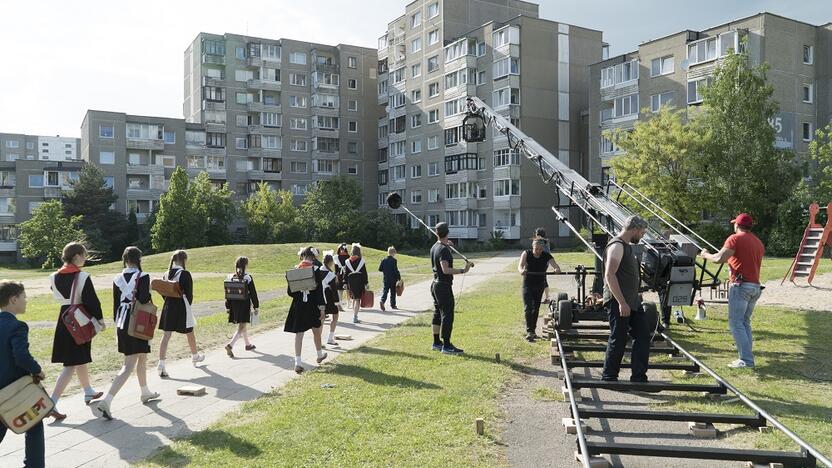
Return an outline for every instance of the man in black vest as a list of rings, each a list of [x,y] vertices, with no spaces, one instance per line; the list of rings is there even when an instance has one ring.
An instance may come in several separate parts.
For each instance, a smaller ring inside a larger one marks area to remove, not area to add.
[[[451,342],[451,337],[453,326],[455,304],[452,287],[454,275],[467,273],[472,265],[467,262],[464,268],[453,268],[453,259],[450,248],[449,228],[446,222],[436,224],[435,231],[438,238],[436,243],[431,247],[431,262],[434,279],[431,285],[431,291],[435,306],[435,310],[432,322],[433,334],[433,341],[432,350],[440,351],[444,354],[462,354],[463,350],[454,346]]]
[[[638,216],[632,216],[627,219],[618,236],[613,238],[607,243],[604,280],[604,303],[607,307],[610,327],[610,335],[607,347],[602,377],[606,381],[617,381],[622,359],[625,351],[628,333],[633,337],[630,380],[634,382],[646,382],[649,358],[650,332],[644,311],[639,300],[640,272],[640,263],[631,245],[638,244],[649,226],[644,219]]]

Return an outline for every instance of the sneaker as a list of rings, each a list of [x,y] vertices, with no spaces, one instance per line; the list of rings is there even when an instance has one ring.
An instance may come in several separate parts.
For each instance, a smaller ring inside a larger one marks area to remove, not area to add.
[[[89,406],[92,401],[102,397],[103,396],[103,392],[98,392],[90,395],[86,395],[85,393],[84,400],[86,405]]]
[[[747,364],[744,360],[739,359],[735,361],[728,364],[729,369],[730,368],[752,368],[755,366]]]
[[[333,346],[337,346],[340,344],[333,338],[331,338],[327,340],[326,344],[329,345]]]
[[[140,399],[143,404],[145,404],[151,401],[159,399],[160,395],[158,392],[151,392],[146,394],[144,393],[141,394]]]
[[[113,420],[109,403],[105,400],[96,400],[91,402],[90,406],[93,412],[96,416],[102,417],[108,420]]]
[[[321,356],[316,359],[316,362],[319,364],[323,361],[328,357],[328,353],[323,353]]]
[[[391,309],[396,310],[398,310],[398,307],[395,305],[391,305]]]
[[[60,421],[64,420],[67,416],[66,414],[61,413],[55,409],[54,409],[47,415],[50,417],[54,418],[55,421]]]
[[[380,310],[382,311],[386,311],[384,302],[380,302]]]
[[[294,368],[294,370],[297,374],[301,374],[303,373],[305,369],[301,366],[300,365],[296,365]]]
[[[463,350],[451,345],[448,346],[443,346],[441,352],[444,354],[453,354],[451,355],[463,354],[464,352]]]
[[[169,375],[166,371],[166,370],[165,366],[161,365],[159,365],[158,368],[158,373],[160,378],[167,378],[170,376]]]
[[[434,351],[442,351],[443,347],[444,346],[440,343],[441,344],[433,344],[431,348]]]
[[[232,347],[229,343],[225,346],[225,350],[229,358],[234,358],[234,355]]]
[[[253,344],[249,345],[246,345],[245,348],[246,351],[251,351],[256,349],[256,346]]]
[[[526,341],[530,343],[534,343],[535,341],[535,335],[533,334],[527,334],[525,338]]]
[[[361,323],[359,319],[358,318],[357,314],[355,315],[354,315],[353,319],[353,323],[357,324]]]
[[[203,353],[202,352],[198,352],[198,353],[192,356],[192,361],[194,365],[204,361],[205,357]]]

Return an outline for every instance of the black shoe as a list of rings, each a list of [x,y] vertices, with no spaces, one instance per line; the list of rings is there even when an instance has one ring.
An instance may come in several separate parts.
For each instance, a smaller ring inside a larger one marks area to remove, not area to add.
[[[527,342],[534,343],[535,341],[535,335],[531,334],[527,334],[525,338]]]
[[[605,382],[618,382],[618,378],[616,377],[601,377],[601,380]]]
[[[451,355],[463,354],[464,352],[463,350],[455,347],[456,346],[450,345],[443,345],[442,351],[440,351],[444,354],[453,354]]]
[[[398,307],[395,305],[391,305],[391,309],[396,310],[398,310]]]

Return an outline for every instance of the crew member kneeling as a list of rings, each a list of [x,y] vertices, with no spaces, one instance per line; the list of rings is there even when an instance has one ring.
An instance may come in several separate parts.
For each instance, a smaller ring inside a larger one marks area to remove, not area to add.
[[[637,216],[631,216],[626,221],[619,235],[611,239],[607,244],[604,280],[604,303],[608,311],[610,331],[602,377],[606,381],[617,381],[626,345],[628,332],[633,337],[631,361],[632,372],[630,380],[634,382],[646,382],[649,358],[650,332],[647,320],[639,299],[640,272],[638,259],[634,252],[632,245],[638,243],[644,235],[648,226],[645,220]]]

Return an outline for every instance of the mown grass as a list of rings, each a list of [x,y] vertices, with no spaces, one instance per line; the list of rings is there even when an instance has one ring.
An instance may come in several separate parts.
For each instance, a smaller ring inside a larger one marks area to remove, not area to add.
[[[521,315],[518,311],[520,277],[504,276],[491,280],[463,300],[455,323],[454,342],[467,351],[464,356],[447,356],[430,350],[430,315],[422,314],[317,370],[291,382],[280,390],[244,405],[207,429],[166,447],[146,462],[148,466],[364,466],[487,466],[499,466],[507,464],[493,427],[499,427],[500,414],[498,398],[505,383],[522,375],[524,363],[545,352],[545,343],[529,344],[521,339]],[[473,422],[479,417],[486,419],[486,436],[476,436]],[[501,364],[495,363],[494,355],[501,353]],[[321,384],[334,384],[335,388],[321,388]]]

